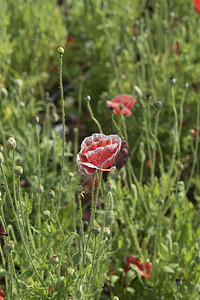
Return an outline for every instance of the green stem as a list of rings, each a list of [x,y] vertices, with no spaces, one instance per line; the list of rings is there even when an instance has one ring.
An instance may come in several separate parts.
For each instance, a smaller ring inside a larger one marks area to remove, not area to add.
[[[41,183],[41,164],[40,149],[40,141],[38,127],[36,123],[35,125],[36,139],[37,149],[38,165],[38,183],[39,187]]]
[[[85,259],[87,251],[87,250],[89,243],[94,222],[95,218],[97,202],[100,189],[101,183],[102,173],[100,170],[98,178],[98,183],[97,190],[95,196],[95,202],[92,201],[91,205],[92,205],[91,211],[91,215],[89,229],[88,237],[86,243],[85,249],[83,257],[83,266],[84,264]],[[93,176],[93,186],[92,191],[94,195],[95,176],[96,174],[96,171]]]
[[[2,263],[4,270],[6,270],[6,263],[3,252],[1,245],[0,243],[0,252]],[[5,275],[5,283],[6,291],[6,295],[8,295],[8,277],[9,276]]]
[[[13,202],[12,199],[8,186],[7,181],[4,170],[2,165],[0,165],[1,171],[2,172],[5,185],[8,197],[9,197],[10,202],[11,206],[14,216],[21,238],[25,251],[28,257],[31,264],[32,265],[36,275],[42,286],[45,288],[45,286],[42,279],[39,274],[37,269],[33,261],[25,241],[22,229],[21,228],[20,223],[18,219],[18,217],[14,208]]]
[[[82,261],[83,264],[83,260],[84,246],[84,231],[83,227],[82,212],[82,208],[81,197],[79,194],[78,198],[79,202],[79,218],[80,226],[79,224],[80,228],[80,250]]]
[[[101,126],[97,119],[95,118],[93,113],[92,110],[90,103],[90,99],[88,102],[87,100],[87,104],[90,115],[92,119],[96,124],[98,127],[100,133],[103,133]]]
[[[59,189],[58,200],[58,206],[57,210],[59,211],[60,207],[61,197],[61,193],[63,181],[64,167],[65,146],[65,119],[64,102],[63,84],[62,82],[63,70],[63,54],[60,54],[59,74],[59,78],[60,90],[61,97],[62,115],[62,130],[63,128],[62,137],[62,152],[61,169],[61,176]]]

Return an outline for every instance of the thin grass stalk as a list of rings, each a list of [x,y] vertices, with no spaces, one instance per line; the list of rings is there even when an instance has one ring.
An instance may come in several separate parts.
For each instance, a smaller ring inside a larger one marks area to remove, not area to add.
[[[84,230],[83,225],[82,214],[82,210],[81,195],[78,195],[79,207],[79,220],[80,224],[79,222],[80,234],[80,251],[82,263],[82,267],[84,267],[83,262],[84,246]]]
[[[90,101],[88,98],[89,101],[87,101],[87,105],[90,115],[92,119],[96,124],[98,128],[100,133],[103,134],[103,132],[100,124],[96,118],[94,116],[90,103]]]

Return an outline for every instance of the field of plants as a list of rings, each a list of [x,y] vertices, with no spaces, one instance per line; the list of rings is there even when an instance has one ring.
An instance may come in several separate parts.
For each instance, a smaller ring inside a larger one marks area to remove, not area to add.
[[[54,299],[59,300],[195,300],[200,299],[200,77],[200,0],[42,0],[0,0],[0,300]]]

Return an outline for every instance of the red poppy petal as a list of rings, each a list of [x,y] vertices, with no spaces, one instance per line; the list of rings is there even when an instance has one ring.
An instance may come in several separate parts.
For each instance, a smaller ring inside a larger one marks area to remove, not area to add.
[[[130,109],[129,109],[125,107],[122,109],[122,114],[125,116],[130,116],[131,114],[131,113]]]
[[[200,0],[193,0],[193,1],[195,8],[199,14],[200,12]]]
[[[108,172],[116,170],[116,167],[115,166],[109,169],[100,168],[90,163],[81,163],[82,166],[84,166],[84,171],[86,167],[88,172],[87,174],[90,175],[88,174],[93,174],[95,170],[104,171],[108,171]]]

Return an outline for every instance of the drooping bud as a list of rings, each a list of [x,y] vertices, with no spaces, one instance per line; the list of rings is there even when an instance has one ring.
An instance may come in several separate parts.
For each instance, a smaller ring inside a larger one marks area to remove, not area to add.
[[[108,211],[107,210],[105,218],[106,224],[107,225],[112,225],[114,221],[114,211],[112,210]]]
[[[81,259],[81,255],[79,251],[75,251],[72,255],[72,260],[75,265],[78,265],[80,263]]]

